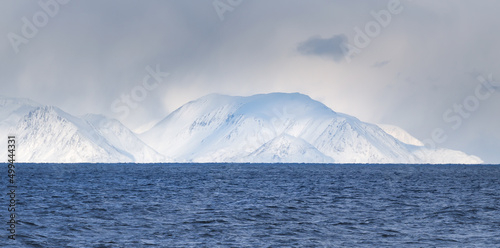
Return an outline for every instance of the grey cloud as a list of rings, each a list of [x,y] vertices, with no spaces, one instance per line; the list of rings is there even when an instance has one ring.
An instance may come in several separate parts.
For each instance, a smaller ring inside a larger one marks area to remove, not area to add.
[[[42,9],[37,2],[52,2],[5,0],[0,11],[0,80],[1,94],[16,97],[26,97],[45,104],[60,106],[66,111],[77,114],[98,113],[113,116],[110,105],[124,94],[130,94],[147,74],[146,67],[159,65],[162,70],[172,74],[143,100],[122,123],[134,129],[162,118],[171,111],[190,100],[211,93],[246,95],[278,91],[285,92],[301,92],[321,101],[335,110],[356,116],[363,121],[399,125],[420,139],[428,139],[434,128],[450,126],[442,118],[444,112],[473,93],[478,84],[477,75],[465,77],[467,73],[478,71],[485,77],[492,74],[495,80],[500,76],[500,43],[500,34],[493,32],[499,20],[497,11],[500,7],[499,1],[477,1],[473,2],[445,0],[400,1],[404,8],[400,14],[392,16],[390,24],[375,37],[370,37],[369,45],[356,54],[350,63],[344,63],[342,47],[348,41],[354,46],[357,34],[355,27],[365,31],[368,24],[377,22],[371,13],[379,13],[387,8],[387,1],[345,1],[303,0],[245,1],[226,14],[222,23],[211,1],[188,0],[178,1],[147,0],[70,1],[26,44],[22,44],[20,53],[16,54],[7,38],[9,32],[21,33],[24,17],[30,19]],[[449,140],[441,145],[479,155],[486,161],[500,163],[500,153],[476,151],[500,151],[500,137],[491,135],[498,133],[500,97],[498,91],[482,104],[465,122],[462,129],[447,133]],[[309,56],[326,58],[328,60],[310,60]],[[471,136],[478,138],[474,145],[469,141]],[[473,130],[484,130],[480,135]]]
[[[384,66],[390,63],[390,61],[386,60],[384,61],[380,61],[373,64],[372,67],[379,68]]]
[[[297,49],[301,54],[308,55],[321,56],[330,58],[339,63],[344,57],[346,52],[348,52],[346,44],[347,44],[347,37],[342,34],[336,35],[330,38],[323,38],[319,36],[314,36],[303,42],[298,45]]]

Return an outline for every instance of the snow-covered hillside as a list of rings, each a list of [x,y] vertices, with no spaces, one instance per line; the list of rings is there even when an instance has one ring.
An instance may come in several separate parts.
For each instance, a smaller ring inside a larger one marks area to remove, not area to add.
[[[408,132],[401,128],[393,125],[382,124],[378,124],[379,127],[387,133],[404,143],[417,146],[424,146],[423,142],[422,142],[408,133]]]
[[[2,133],[15,134],[17,143],[16,156],[17,162],[59,162],[63,163],[76,162],[157,162],[166,161],[165,157],[159,154],[141,141],[129,130],[116,120],[107,119],[101,116],[86,115],[83,119],[73,116],[56,107],[42,106],[31,101],[10,99],[4,102],[4,108],[0,111],[2,115]],[[6,153],[6,148],[1,151]]]
[[[10,128],[17,124],[18,121],[23,118],[26,114],[35,109],[41,105],[28,99],[19,98],[15,98],[0,96],[0,137],[6,137],[10,130]],[[2,149],[3,152],[6,149]],[[5,143],[1,145],[6,145]]]
[[[172,160],[160,154],[150,147],[137,137],[135,133],[134,133],[117,120],[107,118],[102,115],[88,114],[81,117],[85,120],[94,128],[95,128],[105,141],[109,142],[113,147],[120,151],[122,151],[132,156],[134,162],[140,163],[163,162],[171,162]]]
[[[9,134],[16,135],[17,147],[17,160],[23,162],[250,162],[283,163],[287,162],[308,163],[482,163],[480,159],[461,152],[444,149],[430,150],[422,146],[422,143],[403,130],[397,127],[365,123],[351,116],[335,112],[321,103],[301,94],[272,93],[245,97],[237,97],[213,94],[188,103],[173,112],[149,130],[138,136],[118,121],[101,115],[87,115],[76,117],[56,107],[45,106],[26,99],[0,97],[0,135],[5,137]],[[6,143],[2,143],[0,155],[6,157]]]
[[[134,160],[131,155],[117,150],[108,142],[93,128],[85,121],[76,117],[72,116],[57,108],[48,106],[38,108],[28,114],[16,125],[15,129],[17,144],[17,158],[19,162],[69,162],[130,162]]]
[[[335,112],[321,103],[301,94],[272,93],[247,97],[235,97],[213,94],[188,103],[173,112],[151,129],[140,136],[144,141],[161,153],[182,162],[245,162],[279,162],[284,161],[320,163],[334,161],[338,163],[482,163],[479,158],[461,153],[444,149],[438,150],[429,150],[424,147],[405,143],[382,130],[379,126],[362,122],[355,117]]]
[[[262,163],[308,163],[312,161],[319,163],[334,163],[335,161],[330,157],[326,156],[311,145],[302,139],[285,134],[281,134],[281,135],[264,144],[254,152],[241,160],[245,162],[248,161]]]
[[[27,114],[41,105],[35,102],[28,99],[20,98],[14,98],[10,97],[0,96],[0,137],[5,140],[9,134],[14,134],[12,128]],[[7,142],[0,142],[0,158],[7,158]]]

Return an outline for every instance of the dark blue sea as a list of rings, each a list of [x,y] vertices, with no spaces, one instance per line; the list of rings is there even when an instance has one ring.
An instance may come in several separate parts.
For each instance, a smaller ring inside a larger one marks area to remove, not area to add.
[[[15,241],[7,240],[7,194],[2,194],[0,209],[2,220],[0,247],[261,247],[500,247],[500,166],[426,165],[380,165],[220,164],[65,164],[17,164],[17,211],[19,223],[16,227],[17,237]],[[2,164],[6,175],[1,177],[3,192],[7,192],[6,164]]]

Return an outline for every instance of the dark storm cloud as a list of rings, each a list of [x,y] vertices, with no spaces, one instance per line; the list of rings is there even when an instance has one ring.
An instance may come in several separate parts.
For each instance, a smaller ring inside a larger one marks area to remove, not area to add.
[[[330,58],[337,62],[340,62],[348,52],[347,46],[347,37],[342,34],[340,35],[335,35],[330,38],[323,38],[319,36],[314,36],[303,42],[298,45],[297,49],[301,54],[318,56]]]

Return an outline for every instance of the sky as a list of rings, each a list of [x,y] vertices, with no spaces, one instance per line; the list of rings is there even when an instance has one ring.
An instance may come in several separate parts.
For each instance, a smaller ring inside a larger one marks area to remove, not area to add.
[[[181,0],[119,0],[97,1],[69,0],[5,0],[0,11],[0,56],[0,95],[29,98],[44,104],[55,105],[72,114],[96,113],[114,117],[137,132],[143,131],[185,103],[211,93],[217,93],[242,96],[273,92],[300,92],[322,102],[335,111],[353,115],[366,122],[397,125],[431,146],[455,149],[480,157],[487,163],[500,163],[500,62],[499,1],[431,0],[330,1],[324,0]]]

